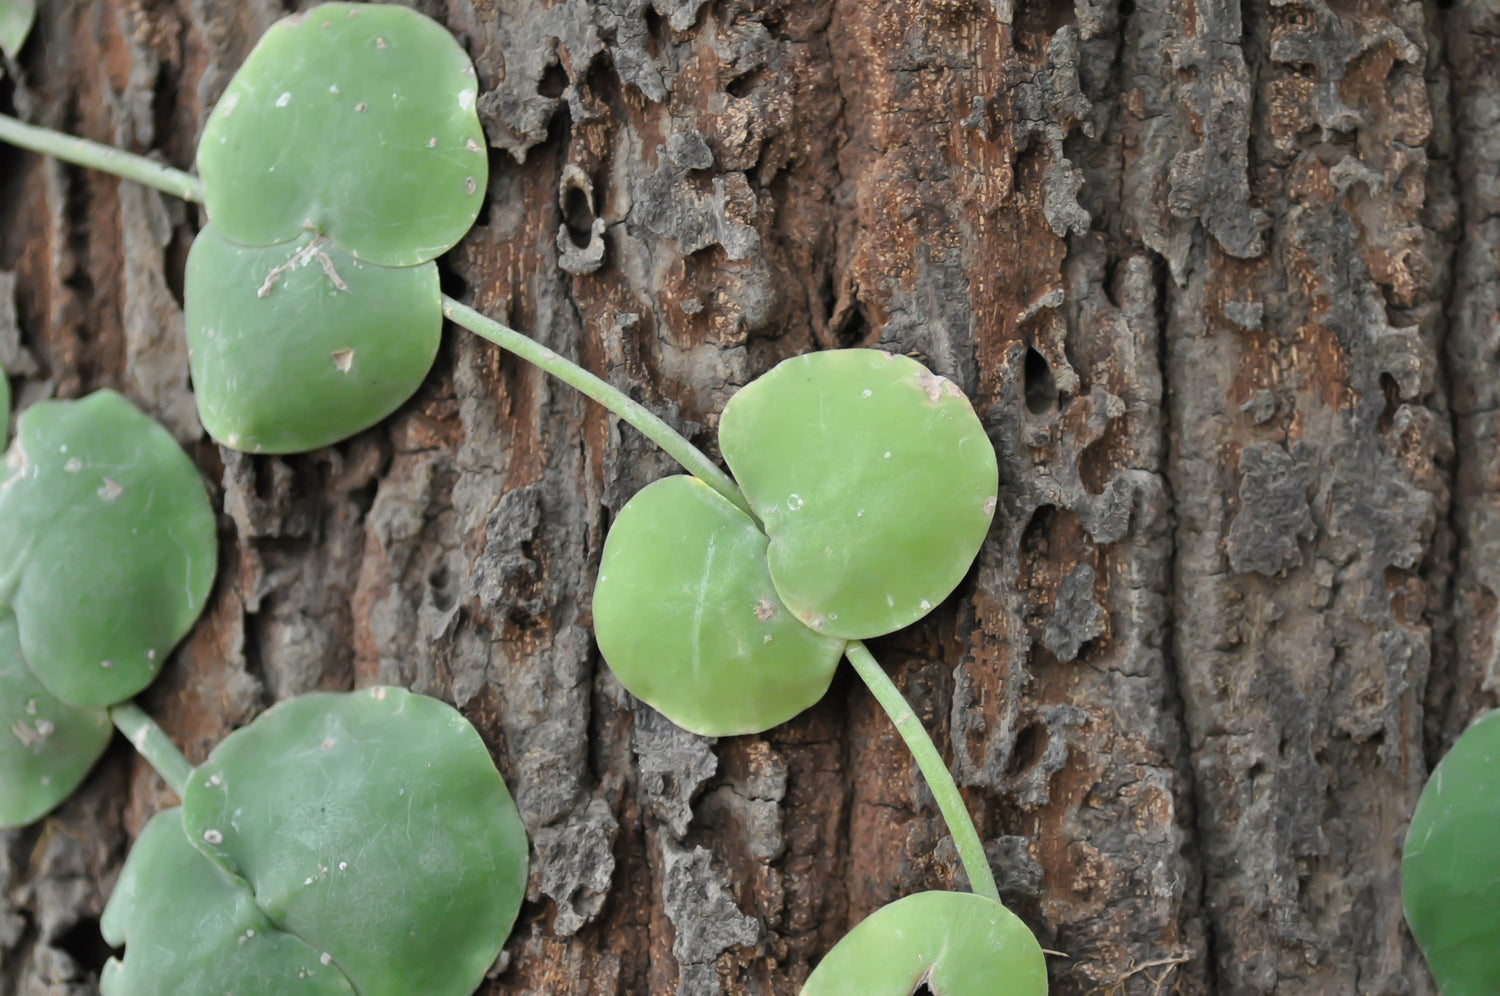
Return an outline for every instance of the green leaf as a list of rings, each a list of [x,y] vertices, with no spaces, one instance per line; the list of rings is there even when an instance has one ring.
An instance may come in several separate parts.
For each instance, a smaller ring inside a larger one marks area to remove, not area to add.
[[[1443,996],[1492,996],[1500,991],[1500,711],[1491,711],[1479,719],[1458,739],[1433,772],[1421,794],[1406,837],[1402,868],[1402,891],[1407,920]]]
[[[329,445],[379,422],[420,387],[441,342],[442,308],[436,264],[391,269],[354,260],[332,243],[305,233],[292,244],[250,249],[225,240],[215,222],[201,230],[188,256],[185,293],[190,362],[202,423],[213,438],[235,450],[271,453],[300,452]]]
[[[780,602],[766,565],[767,540],[750,518],[696,478],[677,476],[657,481],[638,493],[624,506],[607,536],[593,602],[596,639],[605,658],[623,686],[679,726],[704,735],[721,736],[762,731],[778,725],[815,703],[826,692],[843,650],[843,641],[823,637],[802,626]]]
[[[17,619],[22,653],[33,674],[50,693],[76,706],[104,706],[127,699],[148,685],[173,647],[191,628],[206,601],[215,574],[217,551],[215,520],[196,467],[165,430],[118,394],[103,390],[77,402],[43,402],[23,413],[0,480],[0,608],[9,607]]]
[[[105,709],[71,707],[51,694],[33,677],[22,656],[15,617],[0,611],[0,829],[22,826],[35,822],[66,798],[82,781],[111,740],[112,725]]]
[[[149,822],[132,849],[99,924],[108,944],[127,947],[123,962],[112,959],[105,966],[100,985],[102,996],[193,996],[295,994],[299,996],[354,996],[355,991],[335,966],[323,960],[322,953],[297,938],[277,929],[256,906],[246,883],[226,873],[192,846],[184,833],[181,809],[160,812]]]
[[[225,739],[191,777],[184,798],[184,826],[191,842],[227,871],[250,882],[258,906],[277,925],[329,956],[363,996],[469,996],[497,956],[519,910],[526,886],[528,845],[518,812],[477,732],[452,706],[398,689],[381,687],[355,693],[310,695],[279,704]]]
[[[988,531],[996,503],[998,472],[993,448],[967,399],[955,385],[908,358],[872,350],[835,350],[790,358],[737,393],[724,409],[719,431],[721,451],[770,538],[770,573],[783,600],[804,623],[819,632],[848,639],[874,637],[910,625],[950,594],[968,571]]]
[[[34,0],[0,0],[0,50],[13,59],[17,56],[34,23],[35,9]]]
[[[924,983],[935,996],[1046,996],[1047,971],[1043,952],[1029,929],[1000,903],[968,893],[933,891],[914,894],[877,910],[841,940],[812,973],[802,991],[802,996],[909,996]]]
[[[454,245],[475,222],[487,183],[487,149],[475,108],[478,81],[466,52],[439,23],[401,6],[328,3],[279,21],[266,32],[235,75],[205,125],[197,159],[209,213],[225,239],[246,245],[262,246],[291,241],[310,231],[329,237],[355,258],[389,266],[408,266],[432,260]]]

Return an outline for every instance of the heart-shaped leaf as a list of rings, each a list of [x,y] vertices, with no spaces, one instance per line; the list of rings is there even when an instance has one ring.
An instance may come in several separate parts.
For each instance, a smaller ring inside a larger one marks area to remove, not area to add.
[[[987,533],[995,507],[999,476],[994,450],[970,404],[957,387],[909,358],[872,350],[835,350],[790,358],[737,393],[724,409],[719,431],[721,451],[770,538],[770,572],[783,601],[808,627],[849,640],[878,636],[909,625],[950,594],[969,569]]]
[[[225,240],[214,223],[200,231],[189,254],[185,286],[187,335],[200,417],[209,434],[231,449],[270,453],[301,452],[337,442],[382,420],[416,390],[433,362],[442,337],[441,297],[436,264],[394,268],[359,262],[322,237],[307,234],[290,244],[250,249]]]
[[[456,244],[476,220],[487,181],[487,150],[475,107],[477,81],[468,55],[440,24],[402,6],[328,3],[279,21],[267,31],[238,70],[205,124],[197,155],[208,211],[224,238],[243,245],[262,246],[293,241],[309,231],[332,240],[356,259],[388,266],[408,266],[432,260]]]
[[[684,729],[704,735],[721,736],[762,731],[778,725],[815,703],[826,691],[843,650],[843,641],[819,636],[794,619],[777,596],[766,565],[767,540],[753,520],[696,478],[677,476],[657,481],[639,492],[622,509],[607,537],[593,603],[596,638],[604,657],[624,687]]]
[[[1475,722],[1455,743],[1434,770],[1422,792],[1407,833],[1402,866],[1402,892],[1407,920],[1443,996],[1492,996],[1500,991],[1500,711],[1492,711]]]
[[[103,706],[126,700],[151,682],[169,651],[193,625],[205,602],[216,572],[216,523],[196,467],[165,430],[118,394],[103,390],[77,402],[43,402],[23,413],[0,480],[0,610],[8,605],[17,620],[22,653],[32,673],[51,694],[76,706]]]
[[[184,833],[181,809],[160,812],[149,822],[132,849],[99,924],[108,944],[127,947],[123,962],[112,959],[105,966],[100,985],[102,996],[129,996],[293,994],[300,996],[356,996],[352,986],[324,954],[297,938],[276,928],[256,906],[248,884],[226,873],[192,845]]]
[[[1043,952],[1029,929],[999,902],[972,894],[934,891],[914,894],[884,907],[865,919],[838,943],[807,980],[801,996],[909,996],[924,985],[935,996],[1046,996],[1047,971]]]
[[[105,709],[69,706],[49,693],[31,673],[22,656],[15,617],[0,612],[0,828],[22,827],[40,818],[73,792],[108,745],[113,730]]]
[[[452,706],[398,689],[381,687],[355,693],[307,695],[278,705],[220,743],[190,778],[183,804],[185,830],[193,844],[227,871],[249,882],[257,904],[275,924],[328,955],[363,996],[469,996],[495,959],[517,915],[526,887],[528,844],[519,814],[478,733]]]

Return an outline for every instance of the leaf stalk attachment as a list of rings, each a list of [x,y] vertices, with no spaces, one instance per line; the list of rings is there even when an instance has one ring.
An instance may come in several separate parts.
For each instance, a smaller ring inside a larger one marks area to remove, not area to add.
[[[111,720],[175,793],[181,799],[193,770],[192,766],[157,723],[132,701],[112,706],[109,710]]]

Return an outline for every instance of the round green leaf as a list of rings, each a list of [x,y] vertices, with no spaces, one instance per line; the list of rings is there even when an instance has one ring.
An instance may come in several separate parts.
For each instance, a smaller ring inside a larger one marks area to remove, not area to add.
[[[190,779],[184,798],[184,824],[191,842],[226,870],[250,882],[257,904],[275,924],[329,955],[362,996],[470,996],[498,954],[519,910],[526,886],[528,845],[519,814],[476,730],[456,711],[442,702],[393,688],[379,687],[350,694],[314,694],[281,703],[221,742]]]
[[[782,723],[815,703],[826,691],[843,650],[843,641],[814,634],[791,616],[776,594],[766,565],[766,539],[749,517],[694,477],[676,476],[657,481],[638,493],[624,506],[607,536],[593,602],[595,634],[603,656],[625,688],[683,728],[703,735],[722,736],[763,731]]]
[[[128,699],[151,682],[171,648],[189,631],[204,605],[215,575],[217,551],[215,520],[196,467],[166,431],[118,394],[103,390],[77,402],[44,402],[24,412],[0,477],[0,608],[8,605],[17,619],[23,655],[34,676],[55,696],[75,706],[103,706]]]
[[[441,340],[442,305],[436,264],[394,269],[354,260],[331,242],[306,234],[292,244],[250,249],[226,241],[214,223],[201,230],[190,251],[186,276],[186,320],[192,374],[202,423],[214,439],[235,450],[271,453],[300,452],[331,444],[375,424],[396,409],[419,387],[435,357]]]
[[[1000,903],[973,894],[935,891],[910,895],[873,913],[840,941],[811,974],[802,991],[802,996],[909,996],[924,984],[936,996],[1046,996],[1047,970],[1042,950],[1028,928]]]
[[[22,656],[15,617],[0,612],[0,828],[22,827],[39,819],[72,793],[107,747],[113,728],[105,709],[72,707],[49,693],[30,672]]]
[[[355,996],[355,989],[321,953],[297,938],[279,930],[258,909],[246,883],[228,874],[193,847],[184,833],[181,809],[161,812],[150,821],[131,850],[99,924],[108,944],[127,947],[123,962],[112,959],[105,965],[100,986],[102,996],[194,996],[294,994],[298,996]]]
[[[790,358],[737,393],[724,409],[719,432],[722,453],[770,538],[769,569],[784,602],[808,627],[849,640],[879,636],[915,622],[951,593],[969,569],[987,533],[995,507],[999,476],[994,450],[970,404],[957,387],[909,358],[872,350],[835,350]]]
[[[1402,889],[1406,918],[1443,996],[1492,996],[1500,991],[1500,711],[1491,711],[1474,723],[1457,741],[1435,769],[1420,796],[1406,839],[1402,867]]]
[[[206,123],[196,156],[209,214],[226,239],[245,245],[263,246],[291,241],[310,231],[331,238],[357,259],[389,266],[408,266],[429,261],[451,248],[475,222],[487,183],[488,155],[475,108],[477,82],[469,56],[441,24],[402,6],[329,3],[279,21],[267,31],[234,76]]]

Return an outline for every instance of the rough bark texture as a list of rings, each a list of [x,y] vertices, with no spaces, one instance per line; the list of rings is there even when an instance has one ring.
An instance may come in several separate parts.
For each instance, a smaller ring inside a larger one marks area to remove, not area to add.
[[[444,263],[446,288],[608,377],[712,449],[716,416],[734,389],[789,354],[855,343],[913,354],[972,394],[1001,458],[1001,512],[973,576],[930,621],[874,646],[953,761],[1008,899],[1049,947],[1056,994],[1433,993],[1399,910],[1399,841],[1427,767],[1500,688],[1500,0],[833,0],[426,0],[475,57],[494,174],[481,224]],[[954,851],[903,747],[868,695],[844,672],[822,704],[770,734],[713,742],[680,732],[622,692],[592,645],[588,595],[611,514],[669,464],[628,427],[476,338],[453,329],[426,386],[395,418],[343,445],[296,459],[247,458],[211,446],[193,416],[181,329],[181,273],[198,215],[150,191],[5,150],[0,175],[0,277],[0,354],[25,401],[116,386],[168,423],[214,484],[225,564],[209,613],[144,700],[193,760],[272,701],[306,691],[393,681],[456,703],[485,733],[534,839],[530,901],[485,994],[792,993],[837,937],[880,904],[917,889],[962,884]],[[287,8],[270,0],[50,1],[0,100],[40,122],[189,165],[199,125],[253,39]],[[171,793],[120,743],[80,793],[38,828],[0,835],[0,992],[92,994],[105,952],[95,923],[132,837]]]

